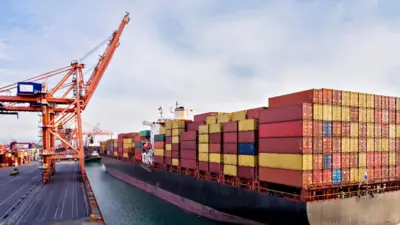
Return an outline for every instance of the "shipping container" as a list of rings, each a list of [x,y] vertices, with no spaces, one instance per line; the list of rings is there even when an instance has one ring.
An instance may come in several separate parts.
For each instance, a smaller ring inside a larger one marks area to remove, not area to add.
[[[238,152],[238,147],[237,143],[224,143],[223,146],[223,153],[230,154],[237,154]]]
[[[238,155],[238,162],[239,166],[250,167],[256,167],[257,163],[258,165],[258,160],[257,156],[249,155]]]
[[[234,122],[228,122],[223,124],[223,131],[226,132],[237,132],[238,130],[238,122],[236,121],[232,121]]]
[[[253,143],[239,143],[238,146],[238,154],[249,155],[254,155],[258,154],[258,152],[255,144]]]
[[[313,184],[313,180],[317,180],[318,179],[313,179],[313,176],[312,171],[299,171],[291,170],[279,169],[260,167],[259,170],[259,180],[263,181],[268,182],[290,186],[302,188],[303,187],[307,187]],[[322,173],[321,175],[321,182],[322,180]]]
[[[182,158],[179,160],[180,166],[181,167],[191,169],[197,169],[197,163],[196,159],[188,159]]]
[[[313,129],[313,135],[311,136],[318,137],[324,136],[323,135],[323,122],[321,121],[314,121],[316,120],[312,121],[313,126],[312,131]]]
[[[323,144],[323,153],[332,153],[333,144],[332,142],[332,138],[330,137],[324,137],[322,138]]]
[[[341,106],[332,106],[332,120],[335,121],[341,121],[342,119],[342,113],[341,113],[342,111]]]
[[[217,123],[222,123],[220,124],[232,121],[232,114],[230,113],[225,113],[227,114],[218,115],[217,119]]]
[[[289,138],[283,137],[285,138],[267,138],[259,139],[259,146],[258,148],[260,153],[289,153],[298,154],[302,153],[309,154],[313,152],[313,142],[312,137],[293,137],[295,138],[287,137]]]
[[[256,167],[252,167],[238,166],[238,177],[243,178],[254,180],[255,180],[257,175],[256,176],[257,169]]]
[[[219,163],[211,163],[210,161],[209,166],[209,172],[220,174],[218,173],[222,173],[222,171],[221,164]]]
[[[200,134],[198,135],[199,139],[199,143],[209,143],[209,134]]]
[[[187,132],[182,132],[180,135],[180,140],[183,141],[196,141],[197,139],[197,132],[195,131],[185,131]]]
[[[238,142],[241,143],[255,143],[257,140],[257,132],[255,131],[242,131],[238,133]]]
[[[323,139],[320,137],[314,137],[313,140],[313,153],[317,153],[318,154],[323,152]]]
[[[196,150],[197,148],[197,142],[195,141],[184,141],[180,143],[180,148],[183,149],[192,150]]]
[[[327,104],[332,105],[333,101],[333,90],[331,89],[326,89],[325,88],[321,89],[322,91],[322,102],[323,104]]]
[[[332,132],[334,137],[340,137],[342,136],[341,131],[341,127],[342,123],[337,121],[333,121],[332,124]]]
[[[224,164],[224,167],[223,172],[225,175],[234,176],[234,177],[238,176],[237,167],[236,165],[230,165]]]
[[[209,131],[210,135],[212,133],[221,133],[223,128],[223,124],[209,124]]]
[[[243,111],[232,112],[232,121],[238,121],[247,119],[247,110],[241,110]]]
[[[186,130],[189,131],[198,131],[199,129],[199,127],[200,125],[204,125],[205,122],[199,121],[192,121],[192,122],[187,124],[186,126]]]
[[[270,108],[261,112],[260,114],[260,118],[259,120],[260,124],[269,123],[284,122],[288,121],[301,120],[312,120],[313,116],[312,117],[313,109],[313,108],[311,104],[307,103],[302,103],[302,104],[286,106],[282,107],[274,108]]]
[[[209,143],[222,143],[222,133],[212,133],[210,134],[209,135]]]
[[[262,167],[277,168],[281,169],[302,170],[312,170],[313,166],[313,155],[311,154],[302,155],[300,154],[286,154],[266,153],[260,153],[259,156],[259,166]]]
[[[261,112],[262,112],[267,109],[269,108],[265,107],[260,107],[258,108],[248,109],[247,112],[247,119],[259,119],[260,117]]]
[[[223,135],[223,142],[226,143],[237,143],[238,141],[238,132],[224,132]]]
[[[338,90],[333,90],[332,97],[332,104],[335,105],[341,106],[342,104],[342,91]]]
[[[263,124],[259,125],[259,138],[270,137],[293,137],[312,136],[312,121],[293,121],[289,122],[276,123],[268,124]]]
[[[332,140],[332,151],[333,153],[337,153],[342,152],[341,143],[341,138],[339,137],[333,137]]]
[[[342,130],[341,129],[342,137],[350,137],[350,122],[342,122],[341,126]]]
[[[223,160],[224,164],[233,165],[237,165],[238,163],[238,155],[234,154],[223,154]]]
[[[197,151],[195,150],[181,149],[180,152],[180,158],[183,159],[191,159],[196,160],[197,158]]]
[[[255,119],[245,119],[247,120],[239,121],[238,124],[238,131],[252,131],[257,129],[257,120]]]
[[[273,107],[278,107],[282,106],[293,105],[303,103],[317,103],[322,104],[322,90],[318,89],[310,89],[312,90],[308,90],[289,94],[273,97],[269,98],[268,101],[268,105],[270,108]]]
[[[209,152],[212,153],[222,153],[222,143],[210,143],[209,146]]]
[[[194,115],[194,121],[197,122],[206,122],[207,115],[208,116],[217,116],[218,114],[218,112],[208,112],[206,113],[205,113]]]

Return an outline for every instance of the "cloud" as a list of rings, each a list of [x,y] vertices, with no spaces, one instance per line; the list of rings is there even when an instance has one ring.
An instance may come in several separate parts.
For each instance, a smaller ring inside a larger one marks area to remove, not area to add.
[[[231,111],[266,105],[268,97],[310,88],[326,87],[390,95],[400,95],[398,90],[399,80],[399,12],[392,10],[398,3],[394,1],[310,1],[228,1],[206,1],[143,2],[139,1],[94,1],[59,3],[48,1],[42,5],[31,2],[21,5],[13,1],[6,1],[8,12],[1,16],[0,40],[12,49],[14,60],[10,62],[0,61],[0,68],[12,71],[21,71],[10,76],[0,76],[0,82],[5,83],[20,80],[67,65],[74,59],[78,59],[108,36],[116,28],[126,11],[131,12],[131,20],[121,37],[120,44],[88,108],[84,113],[84,120],[92,124],[101,123],[101,128],[118,132],[127,132],[143,128],[140,123],[145,119],[150,120],[158,116],[157,108],[162,105],[166,108],[178,101],[199,113],[209,111]],[[37,131],[35,118],[20,118],[20,123],[6,119],[0,120],[0,136],[6,139],[12,136],[19,139],[35,139]],[[100,52],[85,60],[88,67],[94,65]]]

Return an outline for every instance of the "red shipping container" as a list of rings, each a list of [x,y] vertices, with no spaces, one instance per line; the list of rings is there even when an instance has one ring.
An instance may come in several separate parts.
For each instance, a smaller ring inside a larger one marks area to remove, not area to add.
[[[218,174],[222,172],[221,164],[219,163],[211,163],[210,161],[209,166],[209,172],[216,173]]]
[[[347,153],[342,153],[342,168],[350,168],[350,153],[346,152]]]
[[[172,137],[167,137],[165,138],[166,144],[172,144]]]
[[[341,134],[341,122],[337,121],[333,121],[332,123],[333,135],[335,137],[339,137],[343,136]]]
[[[223,153],[226,154],[236,154],[238,153],[237,149],[238,151],[238,144],[236,143],[224,143],[223,148]]]
[[[198,131],[199,126],[205,124],[205,122],[201,121],[192,121],[192,122],[187,124],[186,126],[186,130],[189,131]]]
[[[134,141],[136,142],[140,142],[142,140],[141,136],[138,135],[134,137]]]
[[[390,138],[389,141],[389,151],[391,152],[395,152],[396,150],[396,140],[394,138]]]
[[[374,170],[374,180],[379,182],[380,181],[382,180],[382,167],[375,167]]]
[[[271,107],[277,107],[282,106],[293,105],[301,103],[315,103],[322,104],[322,90],[318,89],[310,89],[312,90],[308,90],[289,94],[273,97],[268,99],[268,106]]]
[[[388,124],[389,122],[389,114],[388,110],[384,109],[382,109],[382,124]]]
[[[341,133],[343,137],[350,137],[350,123],[348,122],[342,122],[341,126],[342,130],[341,128]]]
[[[365,123],[359,123],[359,137],[366,137],[367,135],[367,124]]]
[[[165,151],[165,157],[170,158],[172,158],[172,152],[170,151]]]
[[[191,169],[197,169],[197,163],[196,159],[186,159],[182,158],[179,160],[180,166],[181,167]]]
[[[217,116],[218,114],[218,112],[209,112],[205,113],[194,115],[194,121],[199,122],[204,122],[206,121],[206,117],[209,116]]]
[[[197,151],[195,150],[185,149],[181,149],[180,154],[180,158],[183,159],[192,159],[196,160],[197,158]]]
[[[381,134],[383,138],[388,138],[389,136],[389,125],[387,124],[382,124],[381,127]]]
[[[382,169],[382,181],[388,181],[389,179],[389,168],[387,166],[383,166]]]
[[[180,149],[195,150],[197,149],[197,141],[182,141],[180,144]]]
[[[389,124],[396,124],[396,111],[389,110],[391,111],[389,111],[388,120]]]
[[[354,107],[350,107],[350,121],[353,122],[358,122],[359,118],[358,108]]]
[[[180,149],[180,144],[178,143],[173,143],[172,146],[172,151],[179,151]]]
[[[339,137],[333,137],[332,140],[333,145],[332,150],[335,153],[340,153],[341,151],[341,138]]]
[[[322,121],[315,121],[314,119],[313,124],[313,136],[315,137],[319,137],[323,136],[323,125]]]
[[[396,124],[400,124],[400,111],[396,111],[396,118],[395,116],[396,120]]]
[[[359,145],[358,143],[359,152],[366,152],[367,150],[367,138],[359,138]]]
[[[209,171],[209,163],[207,162],[200,162],[199,160],[198,164],[199,166],[199,170],[202,171]]]
[[[322,170],[323,166],[323,155],[321,154],[313,154],[313,170]]]
[[[327,89],[323,88],[322,91],[323,104],[327,104],[332,105],[333,101],[333,90],[331,89]]]
[[[350,183],[350,170],[349,168],[345,168],[343,169],[342,170],[342,184],[346,184]]]
[[[396,164],[395,162],[396,165],[400,165],[400,154],[396,153]]]
[[[312,120],[312,115],[313,109],[312,104],[306,103],[302,103],[304,104],[285,106],[283,107],[271,108],[264,110],[260,113],[260,117],[259,122],[260,124],[271,123],[284,122],[289,121],[308,120]]]
[[[332,170],[330,169],[326,170],[323,170],[323,183],[326,184],[332,184]]]
[[[154,148],[157,149],[165,149],[165,143],[163,142],[154,142]]]
[[[374,181],[375,179],[375,171],[374,167],[369,167],[371,168],[367,168],[367,176],[369,181]]]
[[[382,96],[382,109],[388,109],[389,107],[389,97],[387,96]]]
[[[259,180],[262,181],[273,183],[286,185],[294,187],[303,187],[307,184],[304,183],[305,180],[304,177],[307,177],[309,184],[310,182],[310,172],[312,171],[305,171],[308,173],[304,173],[301,171],[288,170],[260,167],[259,170]]]
[[[209,134],[209,142],[212,143],[222,143],[222,133],[213,133]]]
[[[123,153],[127,153],[131,151],[130,150],[129,148],[124,148],[123,151]]]
[[[318,154],[323,152],[323,142],[322,137],[314,137],[313,140],[313,151],[314,155],[316,153]]]
[[[380,124],[375,124],[375,138],[381,138],[382,136],[382,125]]]
[[[232,121],[230,122],[224,123],[223,128],[223,132],[237,132],[238,130],[238,122],[236,121]]]
[[[389,180],[392,181],[396,179],[396,167],[394,166],[389,166],[388,170],[389,176]]]
[[[135,148],[134,151],[135,156],[137,154],[142,154],[142,149],[140,148]]]
[[[142,155],[140,154],[135,154],[134,157],[135,159],[141,161],[142,159]]]
[[[179,158],[179,151],[175,151],[174,150],[170,151],[172,152],[172,158]]]
[[[195,131],[184,131],[186,132],[182,132],[180,135],[180,141],[196,141],[197,139],[197,132]]]
[[[391,110],[396,110],[396,97],[388,97],[388,109]]]
[[[333,102],[332,100],[333,105],[339,105],[339,107],[342,103],[342,92],[339,90],[333,90]]]
[[[238,141],[238,133],[236,132],[230,132],[228,133],[224,132],[223,135],[223,142],[226,143],[237,143]]]
[[[257,131],[241,131],[240,133],[239,131],[238,138],[238,142],[241,143],[255,143],[257,141],[256,132]]]
[[[172,165],[172,158],[165,158],[164,161],[166,165]]]
[[[389,164],[389,153],[387,152],[382,152],[382,166],[388,166]]]
[[[222,144],[220,143],[210,143],[209,146],[209,152],[212,153],[221,153],[222,151],[221,152],[222,146],[221,146]]]
[[[292,121],[290,122],[275,123],[269,124],[263,124],[259,125],[259,136],[260,138],[269,137],[293,137],[312,136],[312,121]]]
[[[342,168],[341,157],[341,153],[333,153],[332,156],[332,165],[333,169],[340,169]]]
[[[375,123],[382,123],[382,111],[381,109],[375,108]]]
[[[154,156],[154,162],[161,164],[164,164],[164,157],[162,156]]]
[[[373,167],[375,166],[374,161],[375,156],[374,152],[367,152],[366,155],[367,160],[366,158],[367,167],[370,168],[368,167]]]
[[[249,179],[255,180],[256,178],[256,174],[257,168],[252,167],[248,167],[238,166],[238,177]]]
[[[323,153],[331,153],[332,151],[333,144],[332,142],[332,138],[330,137],[323,137]]]
[[[358,168],[358,153],[356,152],[351,152],[350,155],[350,168]]]
[[[374,97],[375,103],[375,109],[381,109],[382,107],[382,96],[378,95],[375,95],[375,99]]]
[[[375,152],[374,155],[375,155],[374,159],[375,167],[379,167],[382,166],[382,152]]]
[[[400,139],[398,138],[396,138],[396,152],[399,152],[400,150]]]
[[[247,112],[247,119],[259,119],[260,117],[261,112],[267,109],[267,107],[260,107],[258,108],[248,109]]]
[[[396,165],[396,179],[400,179],[400,165]]]
[[[300,137],[296,138],[267,138],[259,139],[259,148],[258,148],[260,153],[278,153],[299,154],[303,153],[307,154],[311,154],[313,146],[312,139],[311,137]]]
[[[313,170],[313,184],[317,186],[319,186],[323,184],[323,171],[322,169],[320,170]]]

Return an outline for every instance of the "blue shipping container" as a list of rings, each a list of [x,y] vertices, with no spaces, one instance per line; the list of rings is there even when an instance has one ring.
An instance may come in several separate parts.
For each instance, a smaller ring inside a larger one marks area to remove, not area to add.
[[[328,137],[332,137],[333,135],[333,133],[332,122],[328,121],[324,121],[323,124],[323,136]]]
[[[239,143],[238,146],[238,154],[245,155],[256,155],[257,153],[257,149],[256,151],[255,144],[253,143]]]
[[[144,131],[140,131],[140,136],[145,137],[150,137],[151,132],[149,131],[151,130],[142,130]]]
[[[41,83],[27,82],[18,82],[17,85],[17,95],[34,95],[41,94],[42,92],[42,85]]]
[[[143,143],[141,142],[135,142],[135,148],[143,148]]]
[[[332,167],[332,154],[324,154],[323,159],[323,169],[331,169]]]
[[[338,185],[342,183],[342,170],[340,169],[333,169],[332,176],[332,181],[334,185]]]

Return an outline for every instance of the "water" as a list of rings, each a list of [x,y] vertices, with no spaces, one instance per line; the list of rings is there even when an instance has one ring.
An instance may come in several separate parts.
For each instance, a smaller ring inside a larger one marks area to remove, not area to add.
[[[188,224],[193,225],[216,225],[221,224],[214,221],[207,220],[188,213],[181,209],[150,194],[134,187],[120,180],[113,177],[107,173],[102,163],[98,162],[96,163],[90,163],[86,164],[86,170],[101,211],[104,219],[107,225],[129,225],[133,224],[138,225],[171,225],[180,224],[184,225]]]

